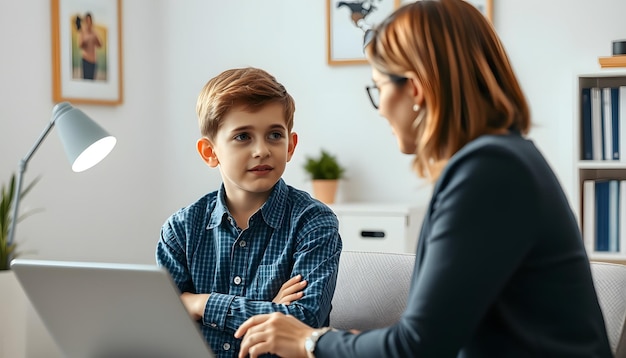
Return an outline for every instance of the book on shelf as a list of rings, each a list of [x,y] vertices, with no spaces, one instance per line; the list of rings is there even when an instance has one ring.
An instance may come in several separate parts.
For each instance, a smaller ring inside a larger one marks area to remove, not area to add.
[[[581,117],[582,121],[581,125],[582,141],[582,160],[593,160],[592,137],[592,133],[591,94],[591,88],[582,88],[581,99]]]
[[[606,180],[598,180],[595,184],[595,225],[596,223],[595,232],[595,252],[609,252],[609,196],[609,182]]]
[[[620,141],[621,143],[620,132],[619,101],[619,87],[613,87],[609,89],[610,97],[611,119],[611,133],[612,137],[611,141],[612,145],[611,154],[611,159],[616,161],[620,160]]]
[[[584,244],[587,251],[589,254],[595,250],[595,206],[595,180],[585,180],[583,184],[583,215],[582,226],[583,232],[582,232]]]
[[[603,151],[602,160],[611,160],[612,158],[613,145],[612,142],[613,137],[612,116],[611,92],[611,88],[607,87],[602,88],[601,98],[602,104],[602,123],[603,133],[602,131],[603,139]]]
[[[585,247],[589,253],[626,253],[626,230],[621,230],[621,223],[626,221],[626,180],[608,179],[597,179],[583,181],[583,205],[582,234]]]
[[[622,152],[626,153],[626,126],[622,122],[626,121],[626,86],[618,87],[593,87],[581,89],[581,156],[582,160],[611,161],[626,161],[626,155],[621,155]]]
[[[618,92],[618,96],[619,98],[618,102],[617,107],[619,127],[619,148],[620,156],[619,158],[621,162],[626,162],[626,86],[620,86]]]
[[[592,160],[603,160],[603,133],[602,118],[601,93],[600,88],[595,87],[591,89],[591,102],[592,138]]]
[[[601,68],[607,68],[626,67],[626,55],[612,55],[614,56],[609,56],[599,57],[598,59],[599,65],[600,63]]]
[[[621,227],[626,221],[626,180],[619,180],[619,224],[620,222],[619,229],[619,243],[620,241],[619,248],[620,252],[626,251],[626,229]]]
[[[619,194],[620,184],[618,180],[609,180],[608,195],[608,252],[620,252],[619,241],[620,240],[619,233],[620,226],[619,223],[619,199],[620,195]]]

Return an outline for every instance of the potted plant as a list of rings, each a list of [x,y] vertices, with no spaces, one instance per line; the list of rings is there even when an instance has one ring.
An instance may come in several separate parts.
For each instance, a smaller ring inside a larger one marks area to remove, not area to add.
[[[0,351],[6,353],[10,356],[25,356],[25,347],[23,343],[23,333],[26,329],[28,319],[27,318],[28,300],[16,277],[10,269],[10,260],[19,256],[16,242],[8,243],[9,230],[13,217],[13,206],[16,181],[16,175],[12,174],[8,183],[3,183],[0,189],[0,313],[3,323],[7,327],[12,327],[8,330],[0,330],[0,342],[5,343]],[[36,178],[21,191],[22,198],[40,178]],[[18,221],[35,212],[35,210],[31,210],[17,217]]]
[[[327,204],[331,204],[334,203],[338,185],[338,181],[344,177],[345,167],[341,166],[335,156],[322,149],[319,157],[313,157],[307,156],[304,166],[305,171],[308,173],[312,181],[314,196],[319,200]]]
[[[18,256],[17,246],[16,242],[9,243],[9,229],[13,220],[12,215],[14,194],[16,182],[15,174],[12,175],[8,185],[3,184],[0,193],[0,271],[9,270],[10,261]],[[40,178],[36,178],[21,192],[22,198],[29,192],[39,179]],[[18,221],[22,219],[26,216],[34,212],[33,210],[17,218]]]

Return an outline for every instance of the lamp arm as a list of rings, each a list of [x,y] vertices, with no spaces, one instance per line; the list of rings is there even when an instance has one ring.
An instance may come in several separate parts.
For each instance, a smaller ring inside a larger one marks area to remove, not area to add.
[[[8,246],[12,245],[14,241],[16,226],[18,219],[19,205],[21,197],[23,179],[23,175],[26,169],[27,165],[31,158],[40,146],[54,126],[57,117],[54,116],[40,135],[26,155],[19,161],[18,168],[17,181],[14,189],[13,198],[12,216],[8,236]]]

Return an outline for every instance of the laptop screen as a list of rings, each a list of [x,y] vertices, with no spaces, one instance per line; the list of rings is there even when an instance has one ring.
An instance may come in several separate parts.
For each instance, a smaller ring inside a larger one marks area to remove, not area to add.
[[[180,299],[178,290],[166,270],[155,265],[55,261],[18,259],[12,261],[11,267],[35,310],[59,348],[67,358],[152,357],[162,358],[181,357],[215,357],[199,330],[198,323],[191,319]]]

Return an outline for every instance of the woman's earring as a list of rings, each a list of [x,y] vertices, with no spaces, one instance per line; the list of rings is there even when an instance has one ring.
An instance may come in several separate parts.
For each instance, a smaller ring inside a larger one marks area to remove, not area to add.
[[[418,112],[419,108],[420,107],[416,104],[414,104],[412,108],[414,112]]]

